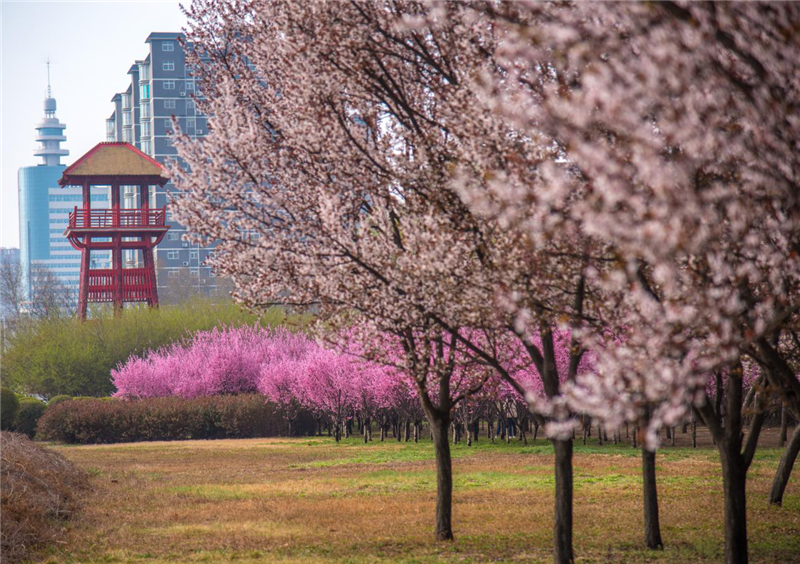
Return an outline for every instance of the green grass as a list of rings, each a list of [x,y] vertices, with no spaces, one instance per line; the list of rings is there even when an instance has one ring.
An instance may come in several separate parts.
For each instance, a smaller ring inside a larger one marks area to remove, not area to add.
[[[455,543],[436,543],[432,537],[436,482],[433,448],[427,439],[417,444],[391,440],[364,445],[360,436],[337,443],[325,436],[302,439],[268,439],[150,443],[55,448],[91,472],[94,489],[83,518],[69,532],[66,544],[51,548],[44,556],[54,563],[115,562],[123,563],[146,562],[422,563],[551,562],[552,556],[553,450],[549,444],[491,443],[483,438],[472,448],[462,444],[453,447]],[[664,551],[652,552],[642,548],[640,451],[625,445],[575,444],[575,549],[578,562],[721,562],[723,553],[721,475],[716,450],[666,447],[658,451],[657,468]],[[751,562],[800,562],[800,494],[796,481],[791,483],[782,509],[771,507],[765,501],[780,451],[767,448],[760,452],[747,481]]]

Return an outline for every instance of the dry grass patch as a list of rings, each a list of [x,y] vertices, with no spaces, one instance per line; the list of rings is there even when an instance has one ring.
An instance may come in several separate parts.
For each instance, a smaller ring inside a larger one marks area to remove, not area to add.
[[[9,564],[26,560],[38,548],[45,544],[59,541],[63,537],[67,519],[71,518],[77,509],[88,485],[87,474],[59,454],[36,445],[24,435],[3,431],[0,435],[0,480],[2,487],[0,498],[0,511],[2,519],[0,549],[3,561]]]
[[[51,552],[53,562],[403,562],[551,562],[552,500],[552,448],[542,441],[527,446],[480,441],[475,447],[454,446],[454,543],[443,545],[432,541],[435,483],[433,450],[428,440],[416,445],[393,442],[363,444],[356,439],[338,445],[326,438],[305,439],[260,439],[67,447],[57,449],[92,473],[96,491],[84,524],[70,534],[67,545]],[[657,457],[662,526],[667,549],[654,553],[641,549],[641,474],[639,453],[626,445],[575,445],[575,544],[579,562],[720,562],[723,550],[721,476],[715,450],[664,447]],[[790,484],[784,509],[768,507],[766,497],[780,451],[766,448],[756,462],[748,488],[750,536],[753,562],[800,562],[800,496],[796,480]]]

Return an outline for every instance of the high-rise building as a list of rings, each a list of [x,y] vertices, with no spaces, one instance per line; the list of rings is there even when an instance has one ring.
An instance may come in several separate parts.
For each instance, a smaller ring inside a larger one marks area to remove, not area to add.
[[[161,163],[178,158],[170,137],[174,118],[183,132],[194,138],[203,137],[207,132],[207,118],[196,110],[195,99],[200,96],[183,48],[183,34],[171,32],[153,32],[145,40],[150,52],[141,60],[137,60],[128,71],[131,81],[125,91],[113,95],[114,111],[106,121],[107,141],[127,141]],[[167,205],[167,220],[170,230],[166,238],[156,250],[159,293],[164,301],[169,301],[169,288],[177,283],[205,292],[213,292],[219,287],[210,268],[203,266],[204,262],[213,251],[213,246],[201,247],[181,240],[187,230],[174,220],[169,210],[170,197],[180,197],[172,183],[151,193],[151,209]],[[123,193],[123,205],[135,208],[134,193]],[[136,260],[131,252],[126,260],[132,264]]]
[[[36,279],[31,273],[38,267],[45,267],[51,270],[61,282],[77,292],[80,269],[80,254],[69,245],[63,234],[67,226],[68,214],[81,200],[80,188],[63,189],[59,187],[58,182],[66,165],[61,164],[61,157],[68,155],[69,151],[61,148],[61,143],[67,140],[64,132],[66,125],[61,123],[56,116],[56,102],[51,93],[48,68],[48,81],[47,92],[44,102],[44,117],[35,127],[37,133],[35,140],[40,144],[32,153],[43,160],[40,164],[20,168],[18,172],[20,246],[20,262],[26,279],[26,296],[32,296]],[[98,207],[108,207],[108,194],[94,194]],[[99,267],[108,262],[107,252],[94,257]]]

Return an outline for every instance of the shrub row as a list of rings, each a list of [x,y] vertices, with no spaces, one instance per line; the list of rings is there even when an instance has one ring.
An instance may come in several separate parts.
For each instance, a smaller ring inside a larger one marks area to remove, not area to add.
[[[5,386],[0,391],[0,429],[7,431],[15,431],[26,435],[32,439],[35,434],[38,420],[46,410],[47,405],[39,399],[31,397],[19,396]]]
[[[286,435],[288,431],[288,422],[274,405],[266,402],[262,395],[251,394],[192,398],[168,397],[128,400],[100,400],[64,401],[48,409],[39,421],[38,438],[72,444],[86,444],[165,440],[240,438],[266,437]],[[306,434],[314,432],[314,420],[306,412],[293,425],[295,433]]]

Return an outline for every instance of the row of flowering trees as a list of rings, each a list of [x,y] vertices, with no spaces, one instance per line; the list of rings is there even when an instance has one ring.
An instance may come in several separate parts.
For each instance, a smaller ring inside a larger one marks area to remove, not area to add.
[[[772,392],[800,415],[800,380],[796,379],[800,321],[800,120],[800,41],[798,4],[464,2],[359,0],[298,5],[288,0],[195,0],[188,11],[193,64],[204,95],[197,105],[209,118],[209,134],[202,142],[180,135],[175,144],[187,168],[172,167],[173,182],[187,196],[176,200],[176,215],[197,241],[218,240],[214,266],[234,279],[236,298],[255,308],[276,304],[313,308],[322,326],[342,326],[357,316],[364,356],[381,365],[396,365],[412,380],[435,440],[440,471],[436,537],[451,539],[449,455],[441,438],[458,403],[484,389],[490,371],[525,398],[529,408],[545,421],[555,448],[554,559],[572,563],[572,434],[580,413],[587,413],[613,427],[627,420],[648,426],[647,449],[656,447],[658,429],[693,411],[710,428],[720,453],[725,501],[726,561],[747,562],[745,485],[764,414],[751,418],[747,442],[743,441],[746,367],[756,363],[764,374],[751,402],[757,412]],[[526,394],[522,375],[505,361],[510,347],[534,367],[543,395]],[[711,402],[705,391],[708,375],[725,384],[725,405]],[[558,331],[570,335],[564,363],[557,362]],[[461,367],[477,374],[471,385],[455,390]],[[586,350],[594,351],[596,370],[578,373]],[[398,344],[391,352],[371,345],[386,334]],[[645,508],[654,508],[653,480],[645,479]],[[644,450],[645,476],[655,476],[654,456]],[[648,545],[660,546],[660,539],[649,528]]]
[[[329,425],[337,441],[350,430],[353,419],[359,421],[365,440],[370,440],[373,424],[379,428],[383,441],[389,428],[406,422],[414,426],[414,438],[418,439],[424,414],[413,379],[391,363],[392,339],[389,335],[379,345],[390,351],[384,366],[364,360],[363,349],[344,344],[345,339],[336,339],[343,345],[340,351],[325,348],[301,333],[295,333],[285,329],[243,326],[200,331],[183,341],[130,358],[111,372],[117,397],[128,399],[175,396],[188,398],[258,392],[281,409],[288,422],[288,434],[293,434],[292,425],[301,409],[309,410],[321,425]],[[453,367],[453,405],[460,408],[453,418],[459,433],[466,431],[469,443],[476,436],[475,425],[479,418],[505,420],[513,415],[522,421],[529,416],[523,396],[499,379],[494,372],[461,360],[462,364]],[[526,383],[528,394],[542,394],[531,368],[520,363],[515,370]],[[394,356],[403,354],[395,342]],[[432,391],[430,401],[437,402],[436,391]],[[353,337],[353,330],[344,333],[347,340]],[[477,387],[471,394],[464,391]]]

